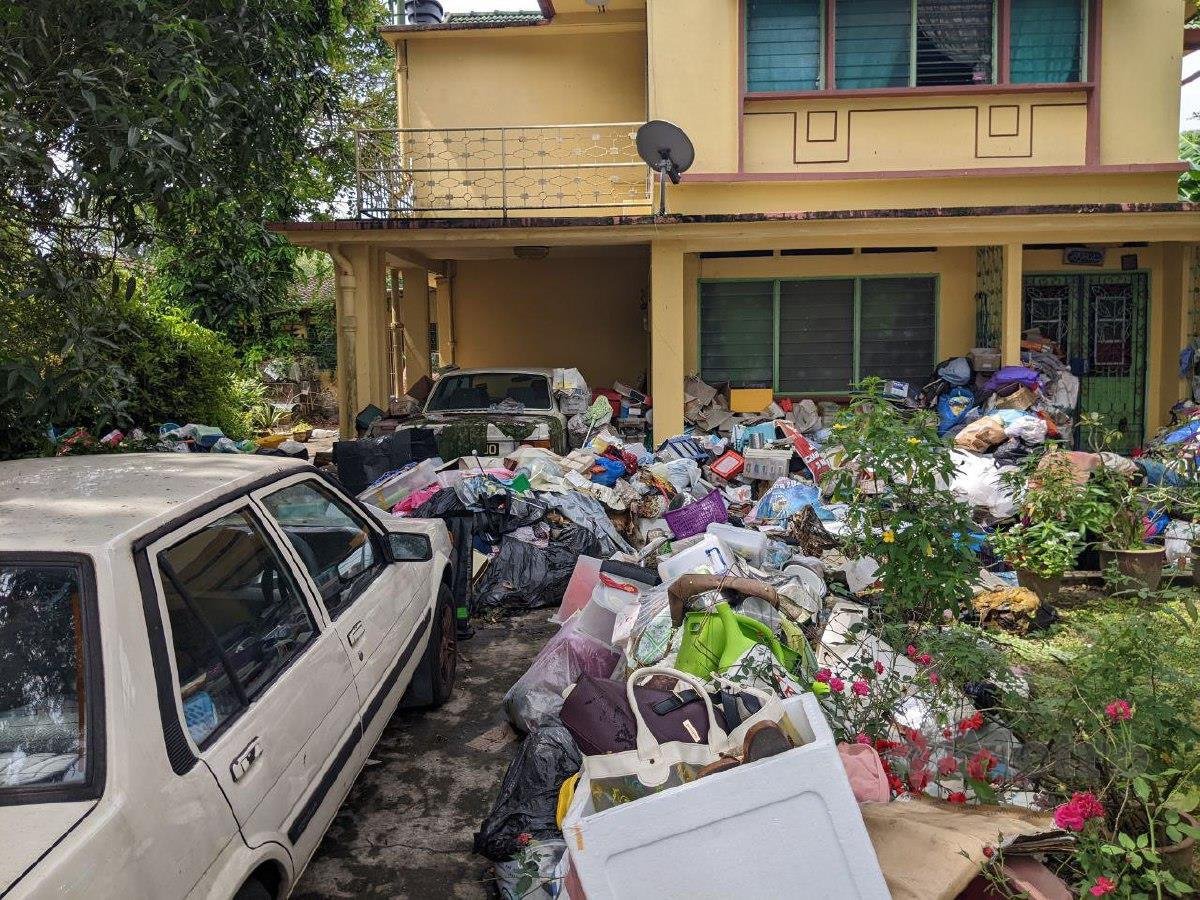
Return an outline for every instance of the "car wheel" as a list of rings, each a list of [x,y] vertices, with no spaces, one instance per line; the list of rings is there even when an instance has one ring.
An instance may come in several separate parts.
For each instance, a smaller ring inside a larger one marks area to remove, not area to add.
[[[273,900],[273,895],[269,889],[260,881],[256,878],[252,878],[242,885],[234,896],[234,900]]]
[[[440,588],[432,622],[429,642],[401,704],[404,709],[438,708],[449,700],[452,694],[457,668],[457,626],[454,600],[450,590],[444,583]]]

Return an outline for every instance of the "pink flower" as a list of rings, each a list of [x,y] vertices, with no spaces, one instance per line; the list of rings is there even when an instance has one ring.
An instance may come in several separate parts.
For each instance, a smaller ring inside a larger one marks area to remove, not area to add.
[[[930,673],[928,677],[931,684],[937,686],[940,682],[940,676],[936,673]]]
[[[866,745],[870,745],[873,743],[870,737],[863,733],[859,733],[855,739],[856,743]]]
[[[928,666],[933,663],[933,659],[931,655],[927,653],[922,653],[916,657],[916,662],[922,666]]]
[[[1081,832],[1086,824],[1086,819],[1077,806],[1072,803],[1065,803],[1056,808],[1054,812],[1054,822],[1060,828],[1070,831]]]
[[[947,797],[947,802],[954,804],[965,804],[967,801],[967,797],[965,793],[961,791],[951,792]]]
[[[870,692],[870,688],[867,682],[860,679],[853,682],[851,686],[852,691],[857,695],[863,697],[867,696]]]
[[[827,668],[822,668],[816,673],[815,678],[816,681],[824,683],[829,683],[832,676],[831,670]]]
[[[967,773],[969,778],[981,781],[986,781],[992,768],[997,764],[998,760],[996,756],[986,749],[979,749],[967,763]]]
[[[882,675],[885,670],[884,664],[880,661],[876,660],[874,664],[874,669],[877,675]]]
[[[1122,699],[1118,699],[1109,703],[1106,707],[1106,715],[1113,721],[1126,721],[1132,718],[1132,708],[1128,701]]]
[[[948,776],[954,773],[958,770],[958,761],[953,755],[946,755],[939,760],[937,765],[940,776]]]
[[[1095,883],[1090,889],[1089,893],[1093,896],[1098,897],[1108,894],[1116,890],[1116,883],[1105,876],[1100,876]]]
[[[841,679],[835,676],[828,679],[828,684],[831,691],[835,693],[841,693],[845,687],[845,682]]]
[[[906,649],[906,654],[911,660],[917,656],[918,652],[917,648],[913,645],[909,644]]]
[[[522,832],[517,835],[516,842],[521,846],[526,846],[532,841],[532,835],[528,832]]]
[[[1085,821],[1095,819],[1103,819],[1105,815],[1104,807],[1095,795],[1090,792],[1075,792],[1069,802],[1079,811]]]

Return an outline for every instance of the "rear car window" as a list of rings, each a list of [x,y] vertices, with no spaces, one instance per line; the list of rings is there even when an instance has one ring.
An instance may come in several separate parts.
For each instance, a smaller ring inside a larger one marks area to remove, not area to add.
[[[82,577],[79,568],[66,564],[0,564],[0,790],[79,785],[86,781],[88,737],[85,710],[87,698],[82,602]]]
[[[289,539],[317,586],[331,618],[336,618],[374,579],[382,567],[382,562],[365,520],[346,503],[313,482],[300,482],[264,497],[263,503]]]
[[[199,746],[261,691],[316,637],[315,625],[288,568],[244,510],[221,518],[157,556],[170,622],[179,683],[188,731]]]
[[[445,375],[439,381],[427,405],[427,411],[485,410],[495,406],[518,404],[527,409],[536,410],[548,410],[553,408],[549,380],[545,375],[525,373],[477,373],[472,374]]]

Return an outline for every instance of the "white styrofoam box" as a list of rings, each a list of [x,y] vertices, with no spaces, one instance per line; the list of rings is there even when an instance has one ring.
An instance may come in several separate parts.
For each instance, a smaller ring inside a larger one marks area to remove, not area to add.
[[[690,900],[762,900],[792,896],[871,900],[891,897],[836,748],[834,738],[813,694],[806,694],[783,701],[787,717],[806,743],[795,749],[593,814],[589,797],[580,787],[564,821],[564,834],[574,871],[589,900],[686,897]]]

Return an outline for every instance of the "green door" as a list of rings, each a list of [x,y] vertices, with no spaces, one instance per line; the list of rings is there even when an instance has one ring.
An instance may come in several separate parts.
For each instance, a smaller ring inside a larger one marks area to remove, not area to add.
[[[1147,275],[1141,271],[1082,275],[1031,275],[1024,279],[1023,329],[1036,328],[1065,347],[1072,372],[1081,379],[1079,413],[1101,413],[1108,428],[1119,430],[1122,436],[1114,450],[1127,453],[1144,441],[1148,288]],[[1076,433],[1076,447],[1089,447],[1086,434]]]

